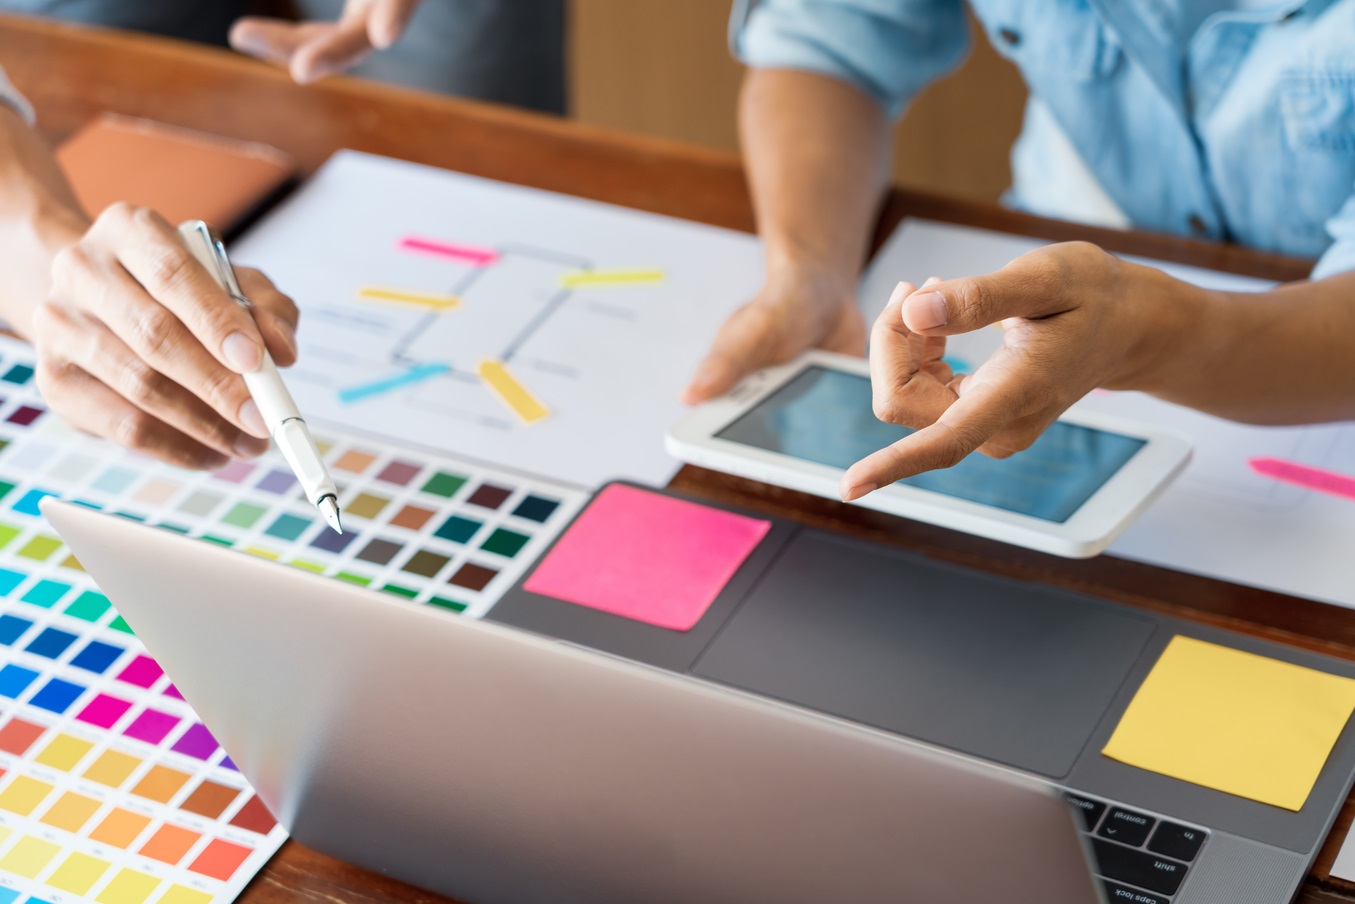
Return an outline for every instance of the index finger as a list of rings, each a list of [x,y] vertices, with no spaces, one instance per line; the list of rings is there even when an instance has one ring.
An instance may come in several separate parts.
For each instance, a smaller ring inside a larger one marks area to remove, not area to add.
[[[235,302],[188,250],[176,230],[154,211],[118,205],[101,217],[95,228],[129,274],[143,286],[151,297],[175,315],[210,354],[228,368],[239,374],[256,370],[263,361],[264,345],[257,326],[249,312]]]
[[[853,464],[841,478],[839,490],[843,501],[852,501],[891,483],[926,471],[951,467],[984,444],[1019,414],[1024,392],[1014,379],[971,381],[968,390],[949,406],[934,423]]]

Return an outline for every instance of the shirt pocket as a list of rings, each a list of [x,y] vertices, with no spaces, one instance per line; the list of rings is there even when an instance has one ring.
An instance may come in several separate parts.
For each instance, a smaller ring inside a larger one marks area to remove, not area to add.
[[[1118,41],[1086,0],[973,0],[972,4],[978,13],[991,43],[998,52],[1012,61],[1024,72],[1059,76],[1081,82],[1089,82],[1112,75],[1120,64],[1122,53]]]
[[[1293,70],[1284,74],[1280,83],[1279,100],[1286,155],[1286,182],[1288,189],[1285,205],[1291,210],[1291,227],[1298,238],[1315,247],[1329,240],[1324,225],[1355,192],[1355,70]]]

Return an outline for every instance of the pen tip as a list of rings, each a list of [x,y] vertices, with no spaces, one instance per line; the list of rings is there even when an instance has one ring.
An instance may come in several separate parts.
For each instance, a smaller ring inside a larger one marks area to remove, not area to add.
[[[340,513],[334,496],[326,496],[319,501],[317,505],[329,526],[338,534],[343,533],[340,517]]]

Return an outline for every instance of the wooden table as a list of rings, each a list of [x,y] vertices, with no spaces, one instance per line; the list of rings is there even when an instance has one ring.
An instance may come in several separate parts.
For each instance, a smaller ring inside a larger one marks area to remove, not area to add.
[[[754,225],[741,163],[732,155],[576,125],[570,122],[340,78],[302,89],[271,68],[229,53],[136,35],[56,25],[0,15],[0,63],[38,108],[40,130],[56,142],[102,111],[110,110],[274,145],[296,156],[306,174],[314,171],[335,149],[351,148],[747,231]],[[1355,659],[1355,612],[1107,557],[1084,561],[1064,560],[690,467],[680,473],[672,486],[695,494],[918,550],[943,559],[1001,573],[1087,591],[1137,607],[1179,616],[1344,658]],[[876,235],[877,245],[904,215],[917,215],[1059,240],[1088,239],[1114,250],[1275,279],[1301,279],[1309,269],[1305,262],[1240,249],[1159,236],[1105,231],[1025,216],[986,205],[894,190],[885,201]],[[250,904],[297,899],[335,901],[446,900],[329,858],[289,841],[239,899]],[[1350,801],[1296,901],[1313,904],[1355,901],[1355,886],[1331,879],[1328,872],[1355,811]]]

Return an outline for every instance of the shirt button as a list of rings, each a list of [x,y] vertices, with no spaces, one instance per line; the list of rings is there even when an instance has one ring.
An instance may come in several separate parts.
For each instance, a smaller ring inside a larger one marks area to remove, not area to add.
[[[1003,27],[999,29],[998,34],[1002,41],[1010,47],[1015,47],[1019,45],[1021,41],[1021,36],[1019,32],[1009,27]]]
[[[1209,235],[1209,229],[1208,225],[1198,213],[1191,213],[1187,221],[1188,225],[1191,231],[1195,236],[1200,237]]]

